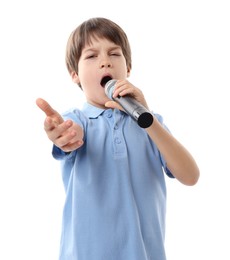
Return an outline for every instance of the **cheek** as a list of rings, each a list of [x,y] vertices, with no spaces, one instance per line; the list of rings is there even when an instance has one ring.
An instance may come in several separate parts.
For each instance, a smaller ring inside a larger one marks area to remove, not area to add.
[[[127,64],[125,58],[124,58],[123,62],[123,66],[120,66],[121,70],[124,71],[124,77],[128,77],[130,74],[130,70],[127,66]]]
[[[88,74],[87,70],[84,69],[84,67],[79,67],[78,73],[78,77],[81,84],[81,85],[85,85],[86,82],[87,84],[88,78],[89,72]]]
[[[81,62],[80,60],[78,67],[78,72],[79,76],[81,79],[91,77],[94,73],[95,69],[95,65],[91,62],[85,62],[87,61]]]
[[[90,73],[85,71],[82,73],[80,73],[79,78],[80,78],[80,82],[83,90],[84,90],[85,94],[90,95],[90,93],[93,93],[96,88],[95,87],[96,83],[97,85],[97,80],[93,73],[92,72]]]

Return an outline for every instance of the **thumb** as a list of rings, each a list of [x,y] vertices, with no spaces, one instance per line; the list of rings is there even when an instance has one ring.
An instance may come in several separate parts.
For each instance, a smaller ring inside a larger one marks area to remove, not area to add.
[[[114,108],[124,111],[124,109],[116,102],[111,100],[112,101],[108,101],[105,103],[105,107],[111,108],[116,109]]]

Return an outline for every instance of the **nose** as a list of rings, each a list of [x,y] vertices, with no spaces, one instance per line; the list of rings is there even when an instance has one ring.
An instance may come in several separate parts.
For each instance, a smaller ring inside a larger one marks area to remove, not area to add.
[[[103,58],[100,62],[100,68],[108,68],[112,67],[112,64],[109,58],[107,57],[103,57]]]

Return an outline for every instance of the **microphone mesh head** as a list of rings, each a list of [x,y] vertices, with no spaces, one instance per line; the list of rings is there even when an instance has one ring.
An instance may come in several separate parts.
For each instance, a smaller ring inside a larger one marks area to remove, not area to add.
[[[116,83],[116,80],[114,79],[110,80],[105,84],[105,93],[108,97],[108,98],[112,99],[113,91],[114,91],[114,87]]]
[[[153,115],[151,113],[145,112],[143,113],[139,116],[139,117],[137,121],[139,126],[143,128],[147,128],[151,126],[154,120]]]

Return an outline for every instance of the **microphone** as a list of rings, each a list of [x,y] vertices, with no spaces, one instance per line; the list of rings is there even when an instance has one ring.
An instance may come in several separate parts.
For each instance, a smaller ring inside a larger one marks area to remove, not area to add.
[[[113,100],[120,104],[125,111],[132,117],[132,119],[136,121],[141,128],[148,128],[152,124],[154,120],[153,116],[143,105],[138,102],[133,98],[129,96],[119,96],[115,98],[113,96],[114,88],[117,80],[113,79],[110,79],[105,85],[105,92],[108,97]]]

